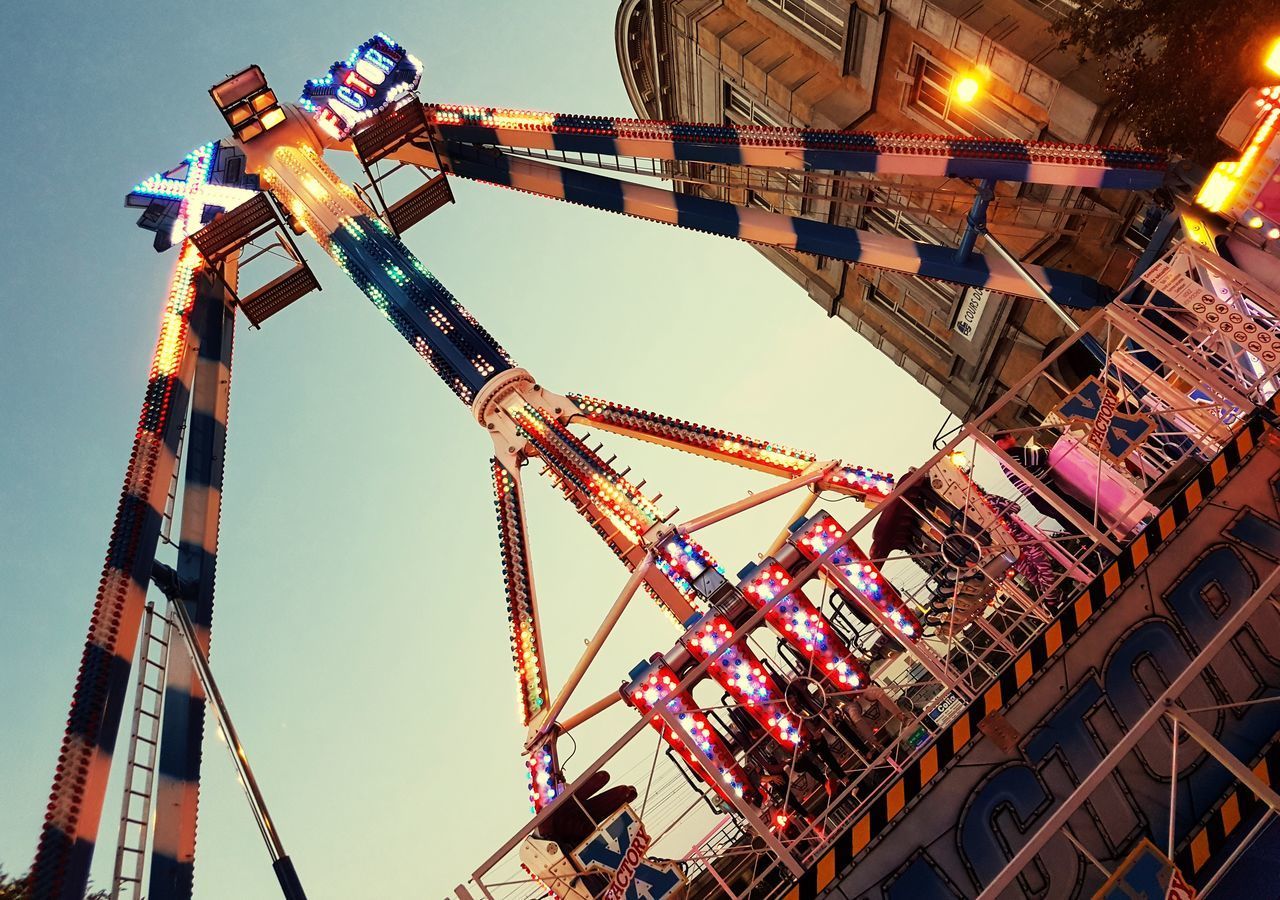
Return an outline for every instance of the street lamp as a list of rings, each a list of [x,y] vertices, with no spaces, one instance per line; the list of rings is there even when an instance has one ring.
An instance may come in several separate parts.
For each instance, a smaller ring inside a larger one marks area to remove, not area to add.
[[[1280,75],[1280,37],[1272,43],[1264,64],[1269,71],[1276,75]]]
[[[963,104],[969,104],[973,102],[981,90],[981,83],[973,74],[959,75],[953,81],[952,90],[953,96]]]

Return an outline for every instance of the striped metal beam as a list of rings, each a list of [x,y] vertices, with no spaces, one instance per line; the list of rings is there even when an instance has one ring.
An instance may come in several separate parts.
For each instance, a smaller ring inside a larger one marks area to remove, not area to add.
[[[1267,809],[1266,804],[1251,790],[1236,780],[1212,811],[1193,829],[1190,836],[1174,856],[1174,861],[1180,871],[1197,878],[1215,858],[1234,843],[1245,830],[1240,826],[1254,824]],[[1252,766],[1253,774],[1274,790],[1280,788],[1280,732]]]
[[[303,226],[464,403],[470,405],[481,388],[494,377],[513,367],[511,357],[420,261],[327,165],[320,153],[308,144],[278,146],[257,175],[278,201],[293,212]],[[308,184],[326,185],[333,193],[320,203],[308,193]]]
[[[210,648],[221,500],[227,433],[235,312],[220,290],[199,305],[192,326],[198,347],[193,384],[190,420],[184,446],[186,472],[182,503],[177,578],[185,593],[176,601],[184,604],[194,629],[193,638],[208,655]],[[152,852],[148,897],[152,900],[188,900],[192,895],[206,695],[188,653],[170,653],[167,669],[155,799]]]
[[[206,302],[214,288],[193,246],[184,243],[170,288],[134,442],[72,698],[71,708],[30,879],[31,896],[37,900],[80,900],[85,894],[114,749],[168,492],[176,464],[176,453],[195,363],[189,321],[195,307]]]
[[[1014,296],[1038,300],[1040,296],[1014,267],[1000,258],[976,254],[959,261],[953,248],[921,243],[894,236],[874,233],[684,194],[587,172],[480,150],[464,144],[449,142],[441,148],[444,165],[452,174],[525,192],[740,240],[961,285],[984,288]],[[1059,305],[1077,308],[1093,308],[1109,300],[1109,293],[1093,279],[1056,269],[1027,264],[1029,273],[1046,287]],[[398,160],[436,167],[438,159],[430,150],[406,144],[391,155]]]
[[[460,105],[424,104],[425,119],[432,131],[444,140],[488,146],[564,151],[616,156],[810,170],[828,170],[895,175],[961,177],[1082,187],[1151,190],[1163,184],[1167,162],[1164,154],[1138,149],[985,138],[706,124],[691,124]]]

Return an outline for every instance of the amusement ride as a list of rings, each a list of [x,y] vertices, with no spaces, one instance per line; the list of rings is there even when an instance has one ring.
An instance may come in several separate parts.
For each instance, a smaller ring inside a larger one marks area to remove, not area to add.
[[[423,64],[381,33],[304,85],[297,103],[283,103],[255,65],[209,90],[231,134],[199,146],[176,167],[141,181],[126,198],[160,249],[178,257],[76,685],[30,884],[33,898],[83,897],[115,758],[127,766],[111,896],[172,900],[191,896],[206,704],[225,735],[286,898],[305,893],[247,760],[208,661],[234,327],[237,309],[257,327],[320,286],[294,239],[313,238],[455,394],[493,441],[492,481],[532,820],[493,857],[522,878],[523,897],[769,896],[806,887],[813,864],[847,865],[838,837],[913,790],[893,778],[922,756],[937,769],[960,750],[955,724],[1022,660],[1075,594],[1096,580],[1186,478],[1188,459],[1211,460],[1251,409],[1270,400],[1280,359],[1273,327],[1225,331],[1163,300],[1185,281],[1216,286],[1223,303],[1256,310],[1267,293],[1223,260],[1188,244],[1159,263],[1164,280],[1134,280],[1118,298],[1089,277],[1021,262],[986,230],[986,213],[999,181],[1144,192],[1165,184],[1166,159],[1148,151],[1021,141],[665,122],[423,102],[417,95]],[[453,200],[449,179],[462,178],[766,246],[993,291],[1051,305],[1069,326],[1088,369],[1081,383],[1063,383],[1064,346],[1012,391],[1044,415],[1035,429],[1050,467],[987,414],[964,427],[931,461],[901,477],[581,393],[559,393],[527,372],[401,241],[404,232]],[[969,179],[974,198],[959,248],[930,245],[612,176],[638,161],[661,179],[683,166]],[[525,472],[534,461],[630,573],[563,685],[549,683],[525,514]],[[681,521],[579,433],[584,426],[777,476],[775,487]],[[670,616],[676,643],[619,675],[620,690],[573,710],[569,701],[630,601],[642,591]],[[664,822],[645,814],[649,786],[608,785],[603,763],[648,728],[664,743],[663,769],[678,771],[693,802]],[[698,538],[703,529],[787,494],[802,501],[789,524],[745,569],[730,575]],[[636,727],[572,778],[562,768],[559,739],[619,702],[636,710]],[[857,522],[814,508],[821,498],[853,498],[873,511]],[[369,181],[348,185],[325,161],[334,152],[354,153]],[[179,516],[176,565],[156,560],[162,527]],[[285,256],[288,268],[248,290],[244,272]],[[390,175],[426,179],[402,198],[387,200]],[[695,807],[710,830],[675,850]],[[458,896],[496,896],[483,867]],[[115,750],[123,718],[131,724],[125,754]],[[163,610],[146,601],[152,583],[168,600]],[[1084,330],[1064,308],[1091,312]]]

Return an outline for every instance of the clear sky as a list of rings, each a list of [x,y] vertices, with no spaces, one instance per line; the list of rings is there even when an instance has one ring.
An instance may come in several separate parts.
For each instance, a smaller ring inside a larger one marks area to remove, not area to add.
[[[488,474],[489,440],[452,394],[314,246],[308,251],[324,288],[252,333],[239,321],[212,661],[279,828],[311,897],[441,897],[517,827],[527,813]],[[476,0],[196,4],[52,1],[0,4],[0,37],[7,65],[6,138],[0,145],[0,715],[0,861],[11,873],[30,864],[173,259],[155,254],[121,199],[133,184],[224,131],[205,91],[226,74],[258,62],[283,99],[376,30],[386,31],[425,61],[424,99],[632,116],[614,59],[614,0],[501,3]],[[897,472],[923,457],[944,413],[931,397],[745,245],[455,180],[456,203],[412,230],[407,243],[541,382],[559,391],[582,391]],[[531,466],[529,514],[553,685],[559,682],[624,580],[620,565]],[[275,898],[279,893],[224,749],[207,741],[196,897]],[[609,450],[689,515],[725,502],[769,480],[679,454],[611,438]],[[586,701],[616,687],[635,660],[670,646],[675,634],[643,600],[629,614],[580,696]],[[786,516],[778,509],[744,527],[708,532],[708,546],[732,573],[767,545]],[[109,797],[94,877],[107,881],[119,798]],[[602,727],[619,730],[633,721],[621,708]]]

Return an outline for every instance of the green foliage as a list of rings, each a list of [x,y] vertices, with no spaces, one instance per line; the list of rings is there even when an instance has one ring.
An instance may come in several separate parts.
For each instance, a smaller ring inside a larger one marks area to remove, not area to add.
[[[27,900],[30,896],[26,883],[26,876],[18,877],[7,876],[2,865],[0,867],[0,900]],[[90,891],[86,896],[85,900],[109,900],[109,891]]]
[[[1280,3],[1273,0],[1085,0],[1053,30],[1084,57],[1096,58],[1103,66],[1105,86],[1117,105],[1117,112],[1134,126],[1143,145],[1183,154],[1206,164],[1228,156],[1230,151],[1213,137],[1224,118],[1246,88],[1280,81],[1262,66],[1268,45],[1280,36]]]

